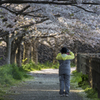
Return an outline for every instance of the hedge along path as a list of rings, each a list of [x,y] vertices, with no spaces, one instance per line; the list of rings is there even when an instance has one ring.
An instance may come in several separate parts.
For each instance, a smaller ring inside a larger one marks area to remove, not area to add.
[[[8,95],[9,100],[10,98],[14,100],[86,100],[86,99],[78,94],[77,91],[80,92],[80,90],[76,90],[72,87],[74,86],[71,86],[69,97],[60,97],[59,92],[59,82],[58,69],[46,69],[39,71],[34,71],[29,73],[34,77],[34,79],[30,79],[22,83],[18,86],[12,86],[10,90],[8,91],[13,94]],[[75,68],[73,68],[70,70],[75,70]]]

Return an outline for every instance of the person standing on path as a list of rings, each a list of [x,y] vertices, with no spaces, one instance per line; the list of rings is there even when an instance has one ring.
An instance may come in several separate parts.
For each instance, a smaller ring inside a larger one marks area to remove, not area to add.
[[[63,95],[68,96],[69,95],[70,85],[70,60],[74,59],[74,53],[68,50],[66,47],[63,47],[60,52],[62,53],[58,53],[58,56],[57,54],[56,58],[59,62],[60,66],[59,67],[59,76],[60,86],[60,90],[59,94],[62,96],[65,96]],[[64,90],[64,86],[65,88],[65,93]],[[69,54],[67,54],[68,52],[69,51]]]

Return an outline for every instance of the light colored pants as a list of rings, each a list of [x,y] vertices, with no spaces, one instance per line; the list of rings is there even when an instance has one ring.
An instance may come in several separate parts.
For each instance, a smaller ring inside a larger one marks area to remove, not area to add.
[[[65,94],[63,93],[68,94],[69,94],[70,86],[70,75],[63,74],[59,76],[60,86],[60,92],[58,93],[63,94]],[[65,88],[65,93],[64,90],[64,86]]]

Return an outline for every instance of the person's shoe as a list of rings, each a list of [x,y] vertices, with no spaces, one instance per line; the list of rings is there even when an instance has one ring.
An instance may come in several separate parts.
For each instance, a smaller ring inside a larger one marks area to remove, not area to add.
[[[65,94],[60,94],[61,97],[65,96]]]
[[[64,95],[67,97],[70,95],[66,94]]]

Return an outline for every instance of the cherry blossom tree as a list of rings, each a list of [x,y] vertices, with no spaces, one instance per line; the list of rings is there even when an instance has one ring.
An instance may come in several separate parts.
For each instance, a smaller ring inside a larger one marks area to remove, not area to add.
[[[22,42],[22,41],[31,39],[31,41],[35,40],[38,37],[45,36],[49,37],[52,35],[60,36],[65,33],[65,37],[68,35],[71,41],[76,40],[82,42],[83,45],[85,43],[91,45],[93,48],[96,44],[96,46],[99,46],[100,41],[99,36],[100,29],[99,20],[100,22],[99,15],[99,8],[100,8],[99,4],[99,0],[94,1],[86,0],[78,1],[73,0],[69,2],[69,1],[34,1],[14,0],[1,0],[0,3],[0,29],[1,33],[0,31],[1,42],[3,39],[7,44],[7,63],[9,64],[15,62],[13,61],[15,57],[12,57],[11,57],[13,52],[14,52],[14,56],[16,55],[16,50],[19,51],[20,51],[20,46]],[[17,52],[17,60],[20,56],[20,53]],[[27,4],[22,4],[22,3],[26,3]],[[35,38],[30,38],[33,37]],[[18,43],[18,47],[17,45]]]

